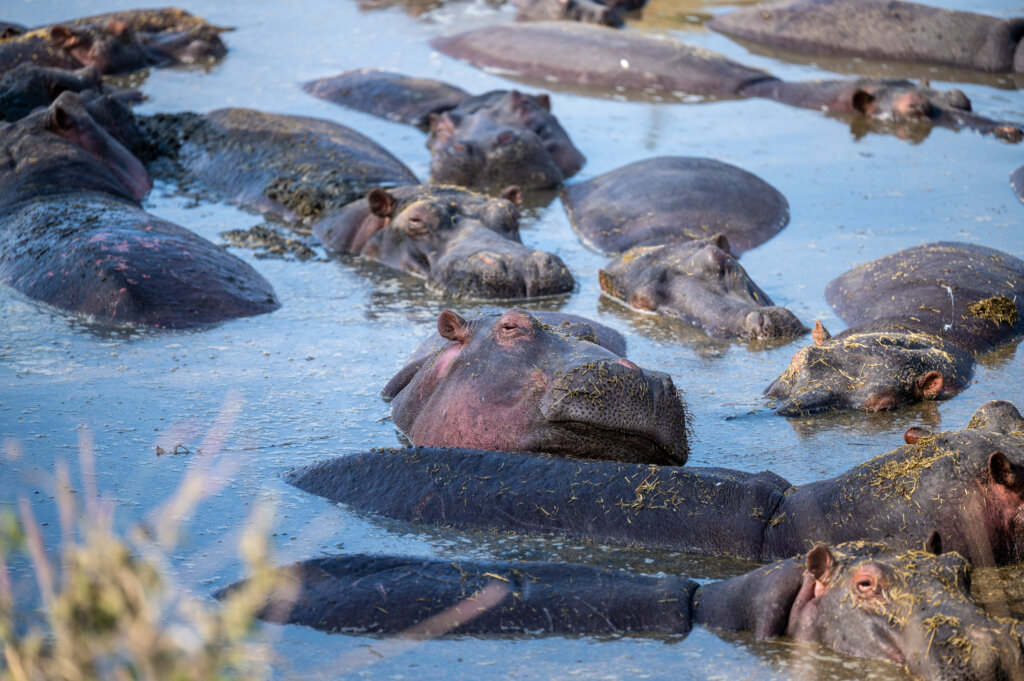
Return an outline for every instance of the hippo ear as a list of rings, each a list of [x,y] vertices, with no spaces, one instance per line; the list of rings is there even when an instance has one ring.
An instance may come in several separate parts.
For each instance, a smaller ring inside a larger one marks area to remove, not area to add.
[[[932,432],[928,429],[918,426],[911,426],[904,432],[904,440],[906,444],[913,445],[918,443],[921,439],[932,436]]]
[[[445,143],[449,142],[455,135],[455,130],[460,120],[458,116],[449,112],[444,112],[440,114],[431,114],[429,118],[429,131],[431,136],[436,138],[438,142]]]
[[[469,326],[465,319],[450,310],[444,310],[438,315],[437,325],[438,331],[441,336],[449,340],[464,344],[468,340]]]
[[[61,133],[70,130],[73,126],[73,119],[71,115],[59,100],[53,103],[46,112],[44,119],[44,125],[50,132]]]
[[[940,372],[932,370],[917,378],[916,383],[916,390],[918,395],[925,399],[936,399],[941,394],[944,387],[944,378]]]
[[[62,25],[54,25],[49,30],[49,39],[60,48],[65,49],[69,49],[78,45],[82,42],[80,36],[71,29]]]
[[[854,110],[865,115],[871,115],[874,111],[876,107],[876,96],[864,89],[858,88],[853,94],[851,98],[851,105]]]
[[[923,549],[926,552],[935,555],[941,555],[943,551],[941,535],[937,530],[933,530],[924,542]]]
[[[806,570],[814,577],[816,581],[824,583],[831,575],[834,569],[835,561],[831,553],[825,544],[816,544],[808,553],[806,557]]]
[[[535,99],[538,104],[546,110],[550,112],[551,108],[551,104],[549,95],[545,93],[535,95]]]
[[[123,21],[115,19],[110,19],[105,26],[105,30],[121,39],[125,39],[131,36],[131,28],[129,24]]]
[[[727,236],[722,233],[717,233],[710,237],[709,241],[719,249],[731,255],[733,255]]]
[[[1006,487],[1014,487],[1017,483],[1017,474],[1011,461],[1001,451],[995,451],[990,454],[988,464],[990,476],[993,482]]]
[[[511,185],[502,190],[499,198],[508,200],[517,208],[521,206],[522,202],[522,189],[517,185]]]
[[[378,217],[387,218],[393,217],[395,205],[395,201],[392,195],[382,188],[374,188],[369,194],[367,198],[370,210],[372,214]]]
[[[815,346],[822,346],[824,343],[832,338],[830,333],[819,320],[815,320],[815,325],[811,335]]]

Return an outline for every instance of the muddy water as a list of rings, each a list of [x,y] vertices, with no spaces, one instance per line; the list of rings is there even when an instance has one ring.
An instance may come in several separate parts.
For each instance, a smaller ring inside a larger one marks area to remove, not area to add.
[[[54,468],[65,460],[75,472],[80,435],[93,436],[99,484],[125,525],[150,516],[194,464],[212,462],[215,442],[203,439],[219,415],[238,410],[210,480],[218,489],[198,510],[170,565],[181,588],[203,595],[240,577],[234,542],[256,505],[272,508],[274,547],[281,562],[341,551],[374,551],[458,558],[552,559],[717,579],[749,568],[736,562],[549,540],[430,531],[358,515],[289,487],[278,479],[282,471],[326,457],[399,443],[378,392],[447,305],[415,280],[357,260],[259,260],[246,250],[232,249],[271,280],[283,304],[278,313],[189,332],[151,332],[104,328],[40,306],[7,289],[0,290],[0,431],[21,457],[0,459],[0,507],[10,508],[20,495],[30,499],[52,545],[58,531],[52,499]],[[792,222],[778,237],[743,256],[743,265],[777,303],[788,306],[808,325],[820,318],[834,333],[843,327],[823,299],[824,284],[852,266],[902,248],[941,239],[992,245],[1024,258],[1024,208],[1009,189],[1008,174],[1024,162],[1023,149],[969,132],[867,131],[862,124],[761,100],[672,103],[626,100],[614,94],[553,91],[554,110],[589,160],[576,182],[636,160],[663,154],[706,156],[741,166],[775,185],[791,202]],[[633,313],[600,295],[596,272],[607,260],[578,243],[555,193],[530,195],[523,226],[524,243],[562,255],[578,281],[576,293],[530,306],[591,316],[626,333],[633,361],[669,372],[686,393],[695,419],[692,464],[775,471],[797,484],[830,476],[898,445],[908,425],[959,429],[986,399],[1008,399],[1024,408],[1024,364],[1011,346],[983,359],[970,388],[952,400],[879,415],[852,414],[788,420],[770,413],[759,395],[806,339],[783,345],[713,341],[689,326]],[[434,53],[426,43],[433,35],[512,18],[511,9],[482,2],[362,10],[354,0],[286,2],[222,0],[191,8],[217,24],[231,25],[229,57],[212,67],[161,70],[132,79],[149,96],[142,113],[240,106],[329,118],[376,139],[425,178],[429,159],[421,132],[312,99],[297,87],[306,80],[365,65],[437,77],[477,93],[511,83]],[[407,649],[374,639],[267,626],[278,656],[277,676],[478,679],[518,678],[828,679],[905,678],[902,671],[885,663],[855,660],[814,647],[697,630],[686,640],[647,638],[442,639]],[[769,54],[757,54],[701,27],[704,20],[734,5],[690,0],[653,0],[634,28],[673,35],[792,80],[830,76],[813,63],[786,63]],[[191,200],[160,184],[148,200],[148,209],[218,242],[220,232],[260,225],[261,218],[226,205]],[[938,88],[957,83],[983,115],[1024,123],[1024,102],[1013,82],[920,68]],[[131,2],[11,0],[4,18],[29,24],[133,6]],[[828,67],[843,72],[900,74],[895,65],[829,61]],[[1010,0],[952,5],[1009,17],[1024,11]],[[28,567],[18,563],[17,577],[27,579]]]

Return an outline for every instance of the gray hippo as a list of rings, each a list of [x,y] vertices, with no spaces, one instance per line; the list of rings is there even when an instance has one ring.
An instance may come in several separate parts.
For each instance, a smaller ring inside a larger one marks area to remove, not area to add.
[[[222,199],[291,223],[307,223],[366,195],[371,188],[382,185],[416,184],[418,180],[408,168],[382,147],[364,136],[340,124],[308,117],[269,113],[243,108],[218,109],[203,116],[191,113],[163,114],[139,118],[151,144],[159,149],[158,155],[171,161],[161,174],[183,182],[188,188],[211,192]]]
[[[528,248],[519,241],[519,206],[522,194],[517,187],[508,187],[498,199],[459,188],[440,185],[410,185],[388,189],[374,188],[368,196],[327,215],[313,225],[313,234],[332,252],[363,256],[425,279],[428,287],[450,298],[463,299],[524,299],[566,293],[573,289],[574,281],[568,269],[558,256]]]
[[[428,129],[427,147],[431,150],[431,182],[477,188],[498,188],[512,184],[528,189],[550,188],[558,185],[581,168],[585,160],[551,111],[550,100],[546,94],[530,95],[515,91],[496,90],[475,96],[442,82],[371,69],[360,69],[306,83],[303,87],[313,95],[340,105]]]
[[[965,429],[924,436],[915,429],[908,439],[914,441],[832,478],[797,486],[770,472],[752,473],[719,468],[656,466],[601,461],[580,462],[557,456],[424,447],[363,453],[331,459],[288,472],[285,480],[301,489],[358,509],[401,520],[465,529],[557,535],[603,543],[771,561],[804,551],[812,542],[881,541],[898,550],[920,547],[935,528],[941,528],[945,548],[959,552],[977,565],[1005,565],[1024,561],[1024,529],[1018,512],[1024,500],[1024,420],[1014,406],[1005,402],[984,403]]]
[[[1024,165],[1016,170],[1011,174],[1010,181],[1011,186],[1014,192],[1019,199],[1024,203]]]
[[[712,29],[742,39],[792,51],[822,56],[843,56],[892,61],[903,61],[991,72],[1024,72],[1024,50],[1021,46],[1021,37],[1024,33],[1024,19],[1004,19],[974,13],[944,9],[898,0],[782,0],[740,9],[715,18],[706,25]]]
[[[735,166],[706,158],[666,156],[638,161],[564,189],[561,197],[571,224],[585,244],[605,254],[620,254],[634,247],[705,238],[721,233],[727,238],[731,253],[737,256],[775,236],[789,222],[789,207],[785,197],[773,187],[756,176]]]
[[[1024,261],[1001,251],[972,244],[941,242],[910,248],[861,265],[827,284],[826,299],[850,328],[833,338],[820,323],[816,325],[813,345],[797,352],[786,370],[765,390],[779,414],[792,416],[834,409],[890,410],[916,401],[946,399],[959,393],[970,383],[976,355],[1024,335]]]
[[[755,284],[730,251],[730,244],[723,234],[712,238],[633,248],[599,271],[599,282],[603,292],[635,309],[675,317],[700,326],[710,336],[717,338],[770,339],[801,335],[808,331],[792,312],[773,303],[770,297]]]
[[[40,65],[71,69],[92,66],[104,74],[126,73],[153,66],[163,66],[175,63],[190,63],[223,57],[227,52],[218,34],[226,29],[212,26],[203,20],[177,8],[130,10],[86,17],[25,31],[0,41],[0,73],[27,61]]]
[[[0,281],[34,299],[73,312],[90,315],[102,321],[159,327],[183,328],[272,311],[280,306],[269,283],[247,264],[189,230],[146,213],[138,203],[152,185],[141,162],[91,117],[80,95],[65,91],[50,105],[14,123],[0,123],[0,147],[8,161],[0,171]]]
[[[539,22],[524,24],[489,26],[435,39],[432,44],[437,50],[480,67],[498,69],[523,77],[615,90],[735,97],[765,97],[791,105],[819,110],[832,114],[860,114],[883,122],[887,131],[895,124],[917,125],[923,123],[959,128],[970,128],[1017,143],[1024,135],[1018,125],[997,122],[971,112],[969,99],[959,90],[941,92],[903,80],[866,79],[802,82],[785,82],[763,71],[744,66],[706,49],[696,48],[662,36],[616,32],[596,25],[565,22]]]
[[[260,616],[272,622],[304,625],[332,632],[401,635],[408,638],[431,638],[447,634],[688,634],[695,623],[721,631],[750,631],[759,638],[788,637],[795,641],[816,643],[845,654],[890,661],[929,681],[1020,681],[1024,676],[1023,626],[1016,620],[988,615],[970,595],[970,563],[955,553],[937,555],[934,549],[897,551],[881,544],[858,542],[830,546],[819,544],[802,554],[730,579],[702,584],[677,576],[647,576],[581,565],[545,562],[498,562],[363,555],[342,555],[309,560],[286,569],[281,581],[291,586],[270,597]],[[217,593],[221,599],[230,599],[238,586]]]
[[[414,445],[471,447],[495,450],[548,452],[573,457],[665,464],[685,464],[688,452],[688,413],[669,375],[644,369],[592,341],[597,337],[582,327],[549,325],[524,310],[513,309],[498,315],[489,315],[468,321],[447,309],[438,316],[437,331],[447,342],[428,354],[420,351],[387,385],[381,395],[392,402],[393,423]]]

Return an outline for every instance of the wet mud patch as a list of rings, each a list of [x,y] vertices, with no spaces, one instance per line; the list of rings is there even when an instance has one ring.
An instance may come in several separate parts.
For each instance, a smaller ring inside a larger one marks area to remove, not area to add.
[[[236,229],[220,232],[220,236],[231,246],[249,249],[255,251],[254,255],[258,258],[264,259],[268,258],[291,259],[306,261],[317,257],[317,252],[307,240],[285,236],[268,223],[263,223],[247,229]]]

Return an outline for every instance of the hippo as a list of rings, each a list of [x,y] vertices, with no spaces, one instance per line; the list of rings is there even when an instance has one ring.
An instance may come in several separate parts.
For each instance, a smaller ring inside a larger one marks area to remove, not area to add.
[[[161,114],[142,118],[142,124],[152,144],[161,148],[161,156],[174,160],[169,169],[160,171],[161,175],[178,180],[191,189],[210,192],[218,197],[282,221],[307,226],[317,218],[361,198],[375,186],[415,184],[419,181],[408,168],[386,150],[368,138],[346,127],[329,121],[307,117],[267,113],[245,108],[227,108],[213,111],[203,116],[193,113]]]
[[[617,28],[623,26],[622,8],[599,0],[513,0],[517,10],[516,19],[520,21],[551,21],[558,20],[579,21]]]
[[[313,225],[313,233],[329,251],[366,257],[427,280],[427,287],[450,298],[467,300],[536,298],[570,292],[575,286],[574,279],[563,261],[556,255],[531,249],[520,242],[518,228],[521,193],[518,187],[508,187],[498,199],[456,187],[441,185],[410,185],[388,189],[376,187],[366,197],[324,217]]]
[[[465,529],[556,535],[610,544],[725,556],[765,562],[802,552],[811,542],[882,541],[899,550],[919,547],[936,527],[942,528],[944,545],[979,565],[1005,565],[1024,561],[1024,529],[1018,509],[1024,500],[1024,421],[1013,404],[993,401],[981,406],[964,429],[932,435],[913,430],[910,443],[829,479],[795,486],[772,472],[751,473],[721,468],[658,466],[602,461],[577,462],[560,456],[424,447],[353,454],[294,469],[284,477],[291,485],[350,507],[400,520]]]
[[[474,96],[443,82],[371,69],[359,69],[304,84],[304,89],[316,96],[340,105],[429,129],[427,145],[431,152],[431,182],[475,188],[499,188],[512,184],[528,189],[552,188],[577,172],[586,161],[552,113],[550,99],[546,94],[529,95],[516,90],[497,90]]]
[[[821,56],[859,57],[878,60],[911,62],[990,72],[1024,72],[1024,48],[1020,45],[1024,31],[1024,19],[1004,19],[968,12],[943,9],[897,0],[782,0],[740,9],[715,18],[707,24],[711,29],[745,40],[797,52]]]
[[[1024,203],[1024,167],[1023,165],[1011,174],[1010,181],[1011,187],[1018,198]]]
[[[4,21],[0,21],[0,40],[3,40],[17,36],[22,34],[29,30],[26,26],[12,22]]]
[[[814,344],[797,352],[786,370],[765,390],[779,414],[793,416],[829,410],[856,409],[871,411],[891,410],[917,401],[946,399],[960,393],[970,383],[976,355],[1024,335],[1024,261],[995,249],[971,244],[940,242],[906,249],[859,266],[828,283],[825,297],[850,328],[834,337],[818,322],[813,335]]]
[[[62,91],[82,92],[88,90],[102,91],[104,87],[100,73],[93,67],[85,67],[75,70],[71,70],[42,66],[32,63],[25,63],[0,75],[0,120],[14,121],[24,117],[37,108],[49,106]]]
[[[431,44],[441,52],[479,67],[497,69],[522,77],[636,93],[652,92],[720,97],[764,97],[795,106],[819,110],[832,114],[862,115],[886,123],[882,130],[890,130],[894,122],[912,126],[924,124],[973,129],[1010,142],[1020,142],[1024,134],[1016,124],[997,122],[971,112],[969,99],[958,89],[942,92],[904,80],[868,79],[801,82],[785,82],[761,70],[747,67],[706,49],[692,47],[665,37],[611,31],[599,26],[569,22],[540,22],[521,24],[488,26],[433,40]]]
[[[720,234],[710,238],[651,246],[639,246],[629,250],[599,272],[599,283],[604,293],[638,310],[676,317],[699,326],[711,337],[720,338],[764,339],[784,338],[801,335],[807,330],[791,311],[776,305],[750,278],[744,269],[731,254],[728,239]]]
[[[15,123],[0,123],[0,145],[8,162],[0,172],[0,281],[35,300],[106,322],[169,328],[184,328],[273,311],[280,306],[269,283],[247,264],[189,230],[146,213],[138,203],[152,185],[143,164],[91,117],[80,95],[69,91],[61,93],[47,109],[40,109]]]
[[[756,176],[732,165],[710,159],[672,156],[652,158],[632,163],[563,190],[562,201],[574,230],[586,245],[605,254],[621,254],[636,246],[655,245],[673,241],[700,239],[722,234],[727,238],[731,252],[735,257],[775,236],[789,221],[789,203],[776,189]]]
[[[152,66],[163,66],[175,63],[190,63],[223,57],[227,51],[217,34],[223,30],[181,10],[171,8],[163,10],[134,10],[87,17],[29,30],[0,42],[0,73],[24,62],[69,69],[92,65],[105,75],[127,73]]]
[[[416,355],[386,386],[381,396],[391,401],[394,426],[414,445],[473,447],[493,450],[546,452],[570,457],[664,464],[685,464],[688,452],[688,411],[668,374],[644,369],[586,338],[572,328],[548,325],[524,310],[512,309],[503,313],[469,321],[446,309],[438,315],[437,332],[448,342],[432,353]]]
[[[286,568],[280,578],[286,586],[273,594],[259,614],[264,620],[303,625],[331,632],[396,635],[417,639],[453,634],[689,634],[694,623],[721,631],[751,631],[759,638],[788,637],[795,641],[817,643],[842,653],[893,662],[930,681],[982,681],[1024,678],[1023,625],[1016,620],[988,615],[970,595],[971,565],[957,553],[936,554],[935,549],[896,551],[881,544],[857,542],[830,546],[818,543],[805,553],[726,580],[702,584],[674,575],[650,576],[569,563],[454,560],[359,554],[316,558]],[[244,582],[216,593],[223,600],[229,600]]]

